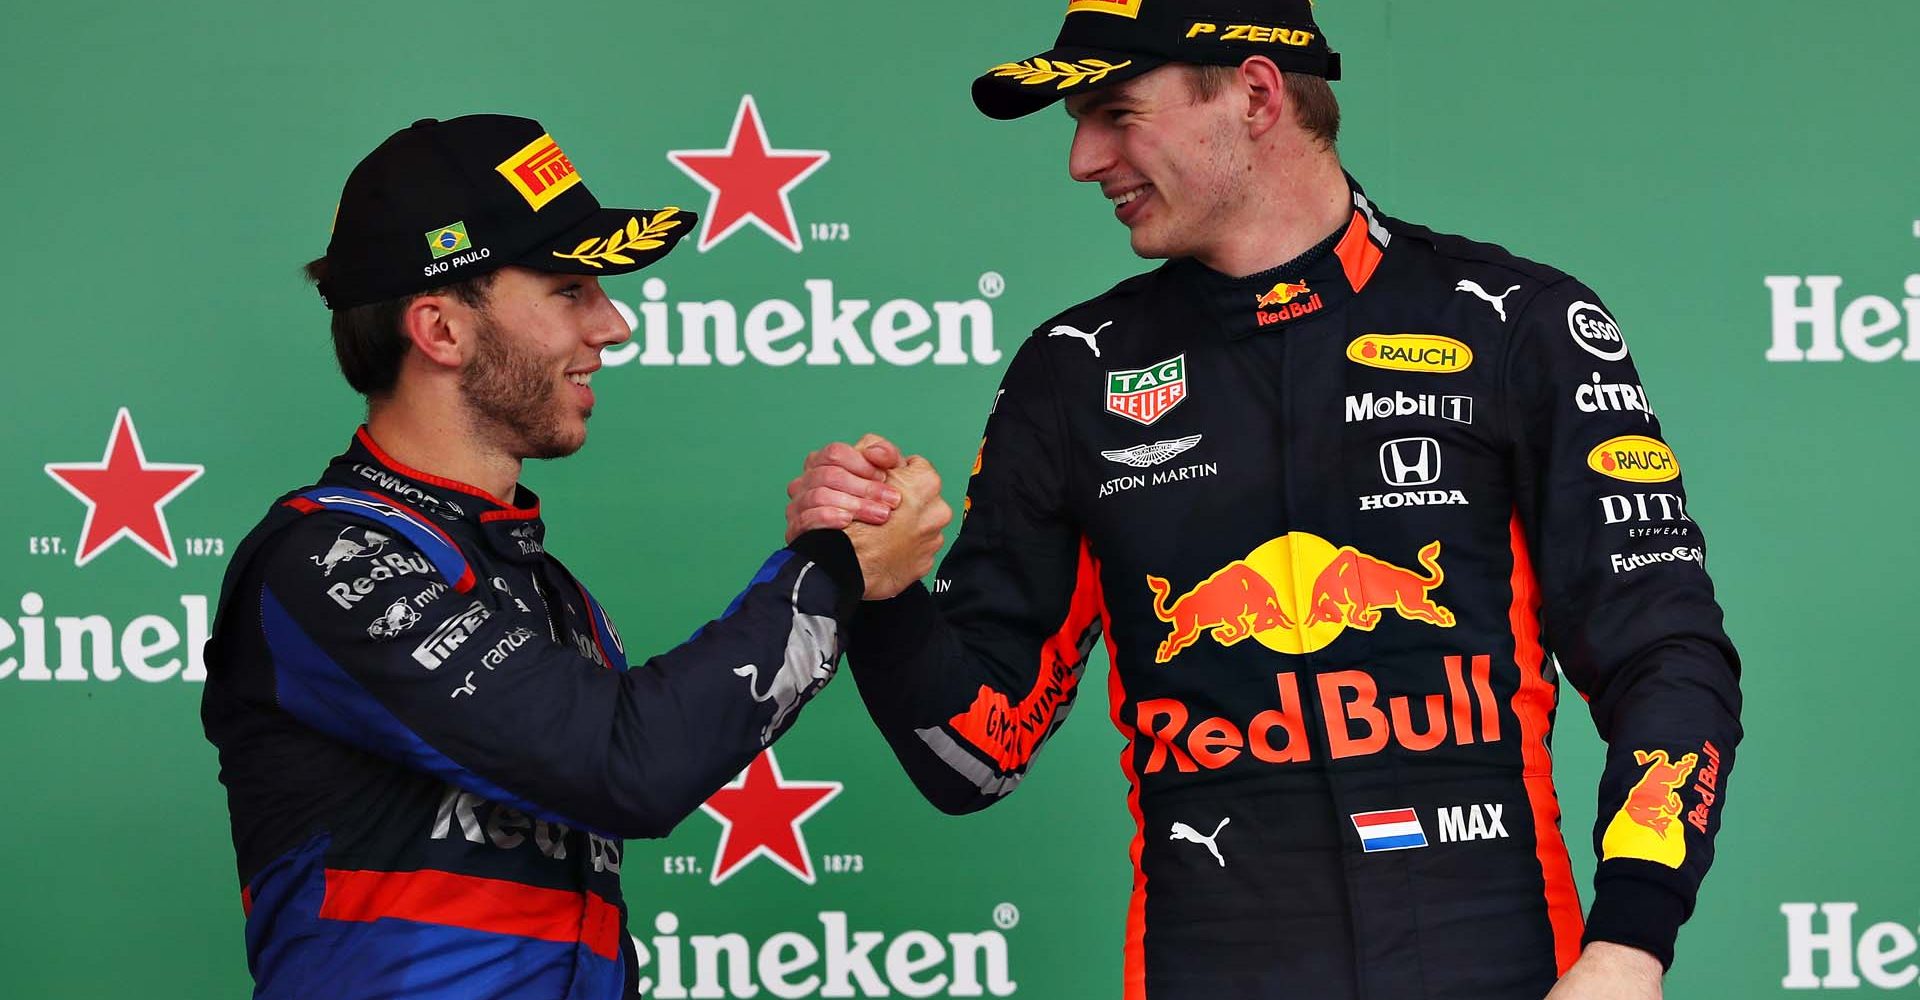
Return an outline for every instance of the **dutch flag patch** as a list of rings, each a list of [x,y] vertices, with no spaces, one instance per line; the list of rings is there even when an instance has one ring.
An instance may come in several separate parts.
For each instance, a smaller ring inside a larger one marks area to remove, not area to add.
[[[1428,847],[1428,841],[1418,817],[1412,808],[1355,813],[1351,817],[1364,852],[1368,853]]]

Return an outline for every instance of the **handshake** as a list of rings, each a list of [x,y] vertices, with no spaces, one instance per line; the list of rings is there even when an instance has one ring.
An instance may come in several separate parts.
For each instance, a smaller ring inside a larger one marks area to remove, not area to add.
[[[903,457],[897,446],[871,433],[853,445],[836,442],[808,455],[801,474],[788,485],[786,541],[814,529],[844,530],[852,543],[865,579],[864,600],[886,600],[927,575],[943,542],[943,530],[951,521],[951,509],[941,496],[941,479],[931,464],[919,456]]]

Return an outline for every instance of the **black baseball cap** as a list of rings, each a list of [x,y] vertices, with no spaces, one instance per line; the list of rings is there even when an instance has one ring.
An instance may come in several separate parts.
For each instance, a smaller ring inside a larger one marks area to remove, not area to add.
[[[1340,60],[1312,18],[1311,0],[1069,0],[1064,24],[1053,48],[1023,61],[998,64],[972,83],[973,101],[987,117],[1004,120],[1025,116],[1063,98],[1134,77],[1171,62],[1236,66],[1253,55],[1267,55],[1282,71],[1316,75],[1331,81],[1340,79]]]
[[[533,119],[481,113],[447,120],[423,119],[387,138],[352,170],[342,193],[326,255],[327,269],[318,291],[333,311],[397,298],[462,281],[512,264],[557,273],[608,275],[636,271],[662,259],[693,226],[697,215],[675,209],[605,209],[588,190],[575,166],[543,126]]]

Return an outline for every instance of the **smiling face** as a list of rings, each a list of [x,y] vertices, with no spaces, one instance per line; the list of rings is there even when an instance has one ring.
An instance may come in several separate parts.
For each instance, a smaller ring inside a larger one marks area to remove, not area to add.
[[[460,391],[474,431],[516,458],[555,458],[573,454],[583,446],[595,396],[590,386],[591,373],[600,367],[600,350],[628,339],[630,330],[594,278],[511,267],[503,269],[490,288],[486,306],[479,314],[475,353],[460,374]]]
[[[1076,124],[1068,167],[1074,179],[1097,184],[1113,204],[1116,217],[1130,229],[1133,252],[1147,258],[1202,256],[1232,227],[1247,201],[1252,164],[1244,115],[1236,114],[1231,88],[1209,100],[1197,100],[1187,77],[1192,69],[1175,63],[1093,92],[1067,98],[1067,111]]]

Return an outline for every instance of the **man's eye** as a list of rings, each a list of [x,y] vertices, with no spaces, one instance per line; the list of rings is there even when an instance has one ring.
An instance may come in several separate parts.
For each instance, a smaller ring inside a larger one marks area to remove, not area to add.
[[[577,298],[584,287],[582,283],[575,282],[562,287],[558,290],[558,294],[571,298]]]

